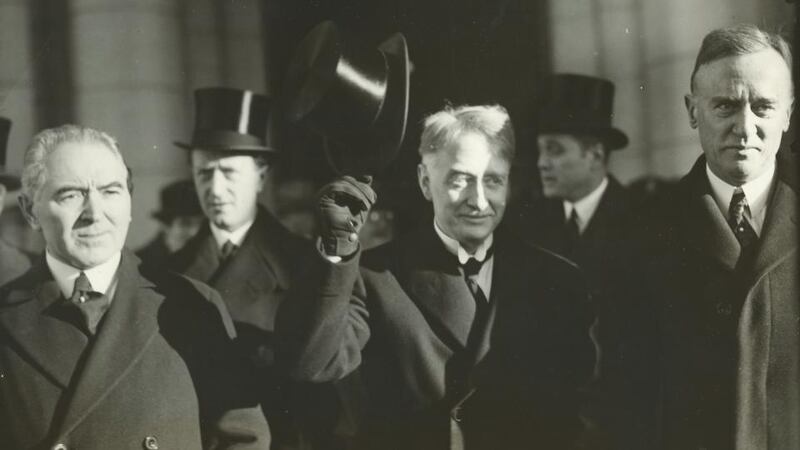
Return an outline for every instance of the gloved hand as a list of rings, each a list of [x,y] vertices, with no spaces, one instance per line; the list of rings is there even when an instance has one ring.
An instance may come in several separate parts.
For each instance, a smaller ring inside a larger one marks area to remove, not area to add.
[[[367,176],[362,182],[350,176],[345,176],[336,179],[322,188],[318,194],[317,209],[321,240],[324,252],[329,256],[349,256],[358,250],[358,233],[365,222],[369,212],[377,197],[370,185],[371,179]]]

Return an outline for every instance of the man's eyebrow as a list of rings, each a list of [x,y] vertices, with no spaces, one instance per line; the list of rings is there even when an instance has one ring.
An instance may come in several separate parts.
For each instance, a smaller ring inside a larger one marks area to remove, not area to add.
[[[113,181],[111,182],[106,184],[98,187],[98,190],[105,190],[109,188],[121,188],[124,186],[122,182],[117,181]]]

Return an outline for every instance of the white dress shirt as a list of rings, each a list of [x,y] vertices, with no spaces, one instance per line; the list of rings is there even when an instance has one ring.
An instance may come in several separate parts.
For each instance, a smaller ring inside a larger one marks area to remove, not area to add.
[[[492,284],[493,260],[493,255],[489,255],[487,260],[487,254],[493,242],[493,235],[490,235],[476,250],[474,254],[470,254],[461,246],[459,242],[445,234],[434,220],[434,228],[437,234],[440,238],[448,251],[452,254],[457,256],[460,264],[465,264],[469,259],[473,257],[479,261],[483,261],[476,280],[487,299],[490,299]],[[463,276],[463,267],[460,270]]]
[[[598,207],[604,193],[608,186],[609,182],[606,176],[599,185],[591,192],[579,200],[573,203],[565,200],[563,203],[565,218],[569,219],[574,209],[577,215],[577,221],[579,233],[583,233],[587,227]]]
[[[745,208],[745,216],[757,235],[760,236],[762,231],[766,215],[767,204],[772,187],[776,168],[774,162],[770,168],[757,178],[746,183],[740,186],[744,192],[748,207],[749,208]],[[729,217],[729,209],[731,200],[736,187],[727,183],[714,174],[706,164],[706,172],[712,190],[712,194],[716,203],[726,219]]]
[[[235,230],[233,231],[228,231],[217,228],[214,224],[210,224],[210,229],[218,248],[220,250],[227,241],[231,241],[236,247],[240,247],[245,238],[247,233],[254,222],[255,218],[253,218]]]
[[[47,251],[46,254],[46,262],[64,297],[68,299],[72,296],[75,282],[81,271],[85,273],[94,291],[104,294],[110,302],[113,298],[116,289],[118,268],[121,260],[121,252],[117,252],[107,261],[99,265],[92,268],[82,270],[74,267],[61,261]]]

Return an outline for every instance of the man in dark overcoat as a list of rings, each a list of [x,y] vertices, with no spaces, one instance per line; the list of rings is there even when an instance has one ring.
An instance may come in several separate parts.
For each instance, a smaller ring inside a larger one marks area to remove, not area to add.
[[[650,281],[657,320],[658,368],[660,373],[659,440],[663,449],[756,450],[800,448],[800,284],[797,249],[797,167],[778,152],[783,133],[788,129],[793,102],[790,49],[783,39],[749,24],[713,30],[703,40],[691,79],[691,91],[685,98],[690,127],[698,130],[703,154],[680,183],[669,205],[665,205],[652,226]]]
[[[25,154],[21,207],[30,225],[43,233],[47,251],[28,272],[3,288],[0,297],[0,446],[17,449],[82,449],[235,448],[269,449],[269,427],[256,402],[248,402],[245,393],[248,383],[243,362],[232,349],[233,326],[217,293],[205,285],[170,272],[145,277],[139,269],[139,259],[123,247],[131,217],[130,176],[114,139],[102,132],[70,124],[38,133]]]
[[[553,254],[524,244],[498,228],[503,217],[509,190],[509,173],[514,151],[513,127],[504,108],[497,106],[471,106],[446,109],[427,118],[420,145],[419,185],[426,199],[432,202],[435,219],[409,234],[361,255],[356,234],[376,197],[369,186],[350,177],[341,178],[324,188],[319,199],[321,235],[319,255],[309,263],[310,273],[292,301],[284,304],[278,319],[279,354],[294,377],[314,381],[336,380],[355,374],[363,386],[362,410],[356,447],[368,449],[486,449],[569,448],[582,427],[578,418],[577,389],[589,379],[594,362],[594,349],[588,330],[593,318],[588,305],[588,294],[574,266]]]
[[[181,273],[209,284],[220,293],[232,316],[237,332],[237,345],[249,361],[252,372],[259,381],[254,395],[261,403],[272,431],[274,449],[337,448],[336,438],[331,434],[336,420],[337,394],[330,385],[290,385],[274,364],[273,334],[276,311],[294,282],[299,267],[313,255],[313,245],[292,234],[265,208],[258,203],[258,197],[267,184],[269,166],[277,152],[267,131],[272,102],[268,97],[248,91],[224,88],[209,88],[196,91],[196,116],[195,131],[190,143],[175,143],[189,151],[196,191],[207,220],[193,239],[172,258],[171,267]]]
[[[590,438],[596,448],[633,449],[647,448],[652,433],[645,418],[649,380],[652,376],[645,357],[650,350],[642,346],[640,340],[644,302],[633,271],[640,262],[632,235],[636,225],[636,213],[632,199],[627,190],[609,171],[609,159],[612,153],[628,145],[628,136],[612,125],[614,86],[610,80],[578,74],[555,74],[548,78],[544,87],[545,97],[537,109],[538,168],[542,186],[542,196],[523,206],[517,215],[517,231],[524,239],[572,260],[582,269],[587,279],[598,318],[595,330],[600,347],[600,356],[593,383],[587,397],[586,417],[596,425]]]

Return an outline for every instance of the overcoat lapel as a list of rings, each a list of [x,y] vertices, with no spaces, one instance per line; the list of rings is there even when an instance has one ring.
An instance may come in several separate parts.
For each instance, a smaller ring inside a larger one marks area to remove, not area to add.
[[[139,261],[132,253],[125,251],[118,272],[119,276],[114,298],[99,328],[86,362],[76,383],[73,395],[69,401],[61,428],[61,435],[69,434],[103,399],[139,360],[154,337],[158,336],[157,313],[162,300],[151,288],[153,283],[141,277],[137,268]]]
[[[586,247],[599,243],[605,242],[605,232],[612,231],[614,226],[614,222],[619,220],[621,215],[625,214],[624,209],[626,205],[626,200],[622,198],[624,194],[622,187],[616,179],[609,177],[608,187],[601,198],[597,208],[581,236],[579,246]]]
[[[739,259],[741,248],[734,234],[716,203],[711,192],[711,188],[705,172],[705,158],[701,156],[687,176],[687,187],[690,193],[690,198],[687,205],[676,205],[676,207],[683,211],[681,223],[682,228],[679,232],[699,252],[718,262],[728,270],[733,271]]]
[[[475,315],[475,302],[458,267],[457,258],[448,252],[432,227],[428,226],[406,242],[414,242],[414,245],[401,246],[401,264],[399,276],[401,285],[425,316],[434,332],[449,346],[458,350],[463,349],[466,345],[471,325]]]
[[[56,384],[65,389],[69,386],[72,375],[88,341],[84,333],[73,325],[54,315],[54,310],[63,297],[57,284],[53,278],[43,258],[24,276],[24,287],[10,292],[0,312],[0,323],[21,350],[29,356],[34,365]]]
[[[242,279],[242,274],[256,274],[260,277],[266,277],[258,281],[263,282],[267,280],[272,281],[287,290],[290,282],[290,268],[285,265],[291,255],[281,255],[281,245],[277,241],[283,234],[276,227],[281,226],[260,206],[256,218],[241,246],[231,258],[229,262],[222,266],[209,282],[218,287],[231,283],[240,284],[248,282]],[[262,290],[269,291],[275,286],[267,286]]]
[[[180,271],[189,277],[208,282],[219,268],[220,262],[220,253],[210,229],[210,225],[206,223],[198,234],[190,244],[193,248],[188,253],[190,260],[185,269]]]
[[[779,178],[776,183],[775,189],[768,207],[759,247],[756,254],[754,266],[754,276],[753,281],[758,280],[765,273],[796,251],[797,247],[797,197],[794,191]]]

